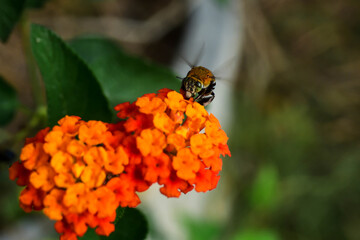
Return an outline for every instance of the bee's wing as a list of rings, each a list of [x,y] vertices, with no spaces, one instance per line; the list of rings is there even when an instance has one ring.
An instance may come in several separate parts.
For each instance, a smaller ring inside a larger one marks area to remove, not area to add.
[[[199,65],[199,62],[201,58],[203,55],[205,45],[205,41],[201,46],[199,51],[195,59],[194,63],[192,63],[185,58],[184,56],[180,56],[186,63],[190,68],[193,68]]]
[[[196,66],[194,65],[191,63],[190,64],[190,60],[189,62],[185,57],[181,56],[180,56],[183,61],[191,68],[194,68]]]
[[[197,56],[196,57],[195,62],[195,66],[198,66],[199,64],[199,62],[201,58],[203,55],[204,48],[205,46],[205,42],[203,42],[201,46]]]

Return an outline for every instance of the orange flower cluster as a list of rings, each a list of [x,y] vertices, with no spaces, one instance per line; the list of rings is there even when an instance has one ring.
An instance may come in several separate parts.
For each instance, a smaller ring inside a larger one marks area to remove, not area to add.
[[[17,181],[18,185],[27,187],[20,194],[20,205],[25,211],[42,210],[50,219],[57,220],[55,228],[61,234],[61,239],[76,239],[87,231],[88,227],[95,228],[98,235],[109,235],[113,230],[117,207],[136,207],[140,202],[137,192],[145,191],[154,183],[161,185],[160,192],[168,197],[179,197],[181,192],[186,193],[194,188],[199,192],[204,192],[215,188],[219,179],[219,172],[222,166],[220,155],[230,155],[227,143],[228,138],[215,117],[207,112],[201,105],[191,100],[185,100],[181,94],[168,89],[162,89],[156,94],[146,94],[133,103],[123,103],[115,107],[121,121],[115,124],[98,121],[83,121],[77,116],[66,116],[58,122],[58,126],[41,130],[34,138],[27,139],[20,156],[21,162],[15,162],[10,168],[10,178]]]

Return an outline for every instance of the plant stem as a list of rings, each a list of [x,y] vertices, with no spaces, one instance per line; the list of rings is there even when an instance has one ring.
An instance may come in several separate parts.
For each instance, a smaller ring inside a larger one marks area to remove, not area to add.
[[[25,11],[22,16],[19,23],[21,35],[22,45],[25,57],[28,72],[31,86],[34,99],[36,106],[37,107],[41,107],[45,106],[45,95],[43,90],[43,86],[41,80],[34,57],[32,53],[30,42],[30,23],[28,19],[26,11]]]
[[[21,103],[18,105],[18,108],[19,112],[23,113],[24,114],[28,117],[29,117],[33,114],[33,110],[27,106]]]
[[[13,144],[12,142],[13,149],[17,149],[19,147],[18,145],[28,136],[30,132],[41,124],[46,118],[46,107],[38,107],[32,116],[25,128],[24,128],[18,132],[16,134],[13,139]]]

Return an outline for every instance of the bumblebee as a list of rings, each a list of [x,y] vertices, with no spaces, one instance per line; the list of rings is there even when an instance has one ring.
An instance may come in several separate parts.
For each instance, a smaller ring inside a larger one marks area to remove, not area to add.
[[[212,102],[216,94],[212,91],[215,89],[216,82],[215,81],[215,77],[211,71],[204,67],[200,66],[195,66],[188,72],[186,77],[182,79],[182,82],[180,91],[186,100],[192,98],[199,103],[204,106],[206,106]]]

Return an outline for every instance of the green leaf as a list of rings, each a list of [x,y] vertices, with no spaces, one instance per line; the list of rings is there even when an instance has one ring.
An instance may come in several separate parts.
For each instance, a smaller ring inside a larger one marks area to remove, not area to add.
[[[92,228],[88,228],[87,232],[81,237],[77,238],[80,240],[101,240],[102,238],[103,237],[99,235],[94,231],[96,230]]]
[[[17,109],[18,103],[17,94],[14,88],[9,84],[0,76],[0,126],[1,126],[5,125],[11,121],[15,113],[16,107]]]
[[[0,39],[2,42],[6,42],[10,34],[16,23],[19,19],[21,15],[22,11],[24,7],[25,0],[0,0]]]
[[[132,101],[144,94],[154,92],[162,88],[169,88],[177,90],[180,88],[180,82],[171,71],[166,68],[130,55],[126,53],[112,41],[98,37],[85,37],[72,40],[69,44],[88,64],[95,74],[104,90],[104,93],[109,100],[112,108],[121,102]]]
[[[43,7],[43,6],[47,0],[26,0],[26,7],[29,8],[39,8]]]
[[[277,169],[273,166],[263,166],[259,171],[254,183],[252,187],[251,200],[250,198],[252,204],[255,209],[260,209],[264,211],[269,210],[277,203],[278,189],[279,182]]]
[[[124,213],[122,217],[118,219],[115,225],[115,232],[111,233],[109,237],[102,237],[102,239],[115,240],[141,240],[145,239],[148,231],[148,227],[147,222],[143,214],[138,210],[134,208],[126,208]]]
[[[31,25],[31,47],[45,83],[48,107],[48,119],[51,126],[56,124],[59,119],[66,115],[76,115],[85,120],[94,120],[111,121],[111,112],[108,106],[108,102],[103,93],[101,87],[97,81],[93,73],[89,68],[59,37],[49,30],[42,26],[38,25]]]
[[[116,211],[116,220],[115,218],[114,224],[116,225],[119,220],[124,216],[125,210],[127,208],[118,207]]]

